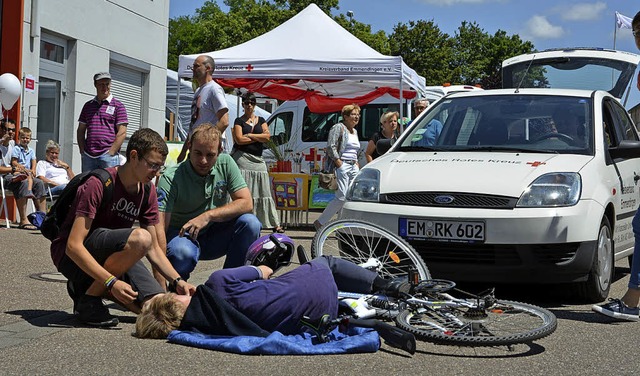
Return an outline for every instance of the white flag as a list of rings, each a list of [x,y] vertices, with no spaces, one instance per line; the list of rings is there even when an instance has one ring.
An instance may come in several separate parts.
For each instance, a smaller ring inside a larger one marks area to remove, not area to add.
[[[615,13],[616,17],[616,23],[618,28],[631,29],[632,29],[632,18],[623,15],[616,11]]]

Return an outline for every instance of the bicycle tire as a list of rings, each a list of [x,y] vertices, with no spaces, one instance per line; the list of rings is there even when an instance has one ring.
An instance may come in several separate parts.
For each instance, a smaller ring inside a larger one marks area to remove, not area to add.
[[[453,308],[449,307],[408,309],[402,311],[396,318],[396,324],[401,328],[412,333],[421,340],[438,344],[462,346],[486,346],[509,345],[528,343],[552,334],[557,328],[557,319],[554,314],[543,308],[525,303],[503,300],[497,300],[491,308],[486,310],[487,316],[483,318],[469,318],[473,314],[469,308]],[[459,319],[463,324],[456,323]]]
[[[428,268],[417,251],[402,238],[380,226],[369,222],[353,219],[340,219],[326,223],[315,235],[312,241],[311,248],[312,259],[325,255],[342,258],[360,265],[367,264],[375,264],[372,268],[385,278],[391,278],[407,275],[409,267],[415,267],[421,280],[432,279]]]

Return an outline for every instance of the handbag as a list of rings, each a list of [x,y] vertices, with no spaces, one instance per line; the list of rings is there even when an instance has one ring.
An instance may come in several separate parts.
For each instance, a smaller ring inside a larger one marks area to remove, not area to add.
[[[330,173],[324,172],[320,172],[318,180],[318,184],[321,188],[329,190],[337,190],[338,186],[336,177],[335,172]]]

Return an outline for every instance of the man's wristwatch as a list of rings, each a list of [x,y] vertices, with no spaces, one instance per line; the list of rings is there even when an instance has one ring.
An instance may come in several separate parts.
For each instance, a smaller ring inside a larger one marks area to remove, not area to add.
[[[177,288],[177,284],[183,279],[180,277],[178,277],[169,283],[169,289],[170,291],[175,292]]]
[[[12,173],[15,173],[16,171],[16,166],[12,165]]]

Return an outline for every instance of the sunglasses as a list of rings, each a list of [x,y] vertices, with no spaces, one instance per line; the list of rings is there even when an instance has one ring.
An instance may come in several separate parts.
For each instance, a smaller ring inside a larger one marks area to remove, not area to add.
[[[248,105],[250,104],[255,106],[256,105],[256,101],[243,101],[243,103],[242,101],[243,105]]]

